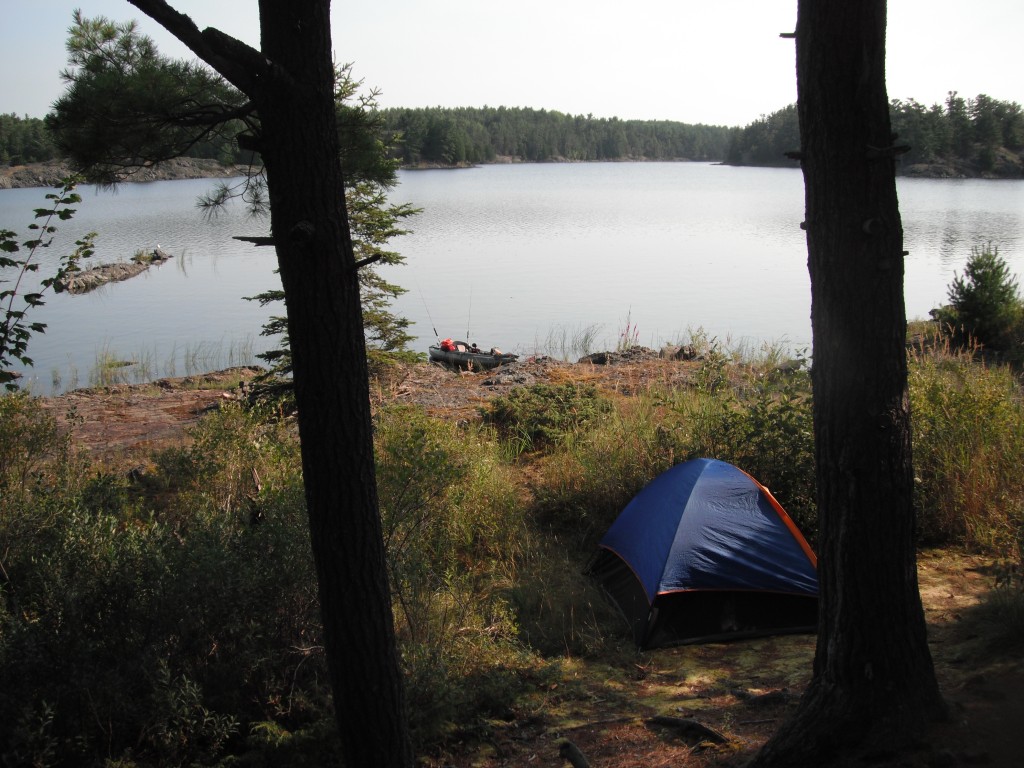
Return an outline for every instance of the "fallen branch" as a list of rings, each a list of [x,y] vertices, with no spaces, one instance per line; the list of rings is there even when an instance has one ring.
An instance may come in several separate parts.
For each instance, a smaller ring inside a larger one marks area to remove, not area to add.
[[[677,732],[681,737],[722,744],[728,743],[728,739],[721,733],[693,719],[667,716],[655,716],[644,721],[648,725],[656,725],[670,728]]]
[[[597,726],[611,724],[628,723],[638,719],[632,716],[624,716],[622,717],[611,718],[588,722],[562,728],[559,730],[568,731],[575,730]]]

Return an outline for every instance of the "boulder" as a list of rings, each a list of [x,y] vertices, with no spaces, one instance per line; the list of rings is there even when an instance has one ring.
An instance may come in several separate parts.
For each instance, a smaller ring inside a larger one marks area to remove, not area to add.
[[[692,360],[697,358],[697,353],[695,348],[691,345],[667,345],[662,347],[659,353],[659,357],[663,359],[680,360]]]

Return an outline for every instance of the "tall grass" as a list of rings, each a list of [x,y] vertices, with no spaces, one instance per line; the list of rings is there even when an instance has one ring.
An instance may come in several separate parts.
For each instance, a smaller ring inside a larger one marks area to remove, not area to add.
[[[1019,381],[1008,367],[993,367],[974,360],[970,353],[936,352],[915,354],[909,376],[913,424],[913,447],[920,535],[925,542],[943,544],[956,542],[987,551],[1003,551],[1015,545],[1024,524],[1024,477],[1020,469],[1024,464],[1024,402]]]
[[[89,385],[93,387],[109,387],[117,385],[148,383],[160,375],[169,377],[198,375],[209,371],[238,366],[252,366],[255,362],[254,342],[251,337],[233,341],[228,344],[205,342],[180,346],[175,344],[161,363],[156,349],[140,349],[130,355],[123,354],[106,345],[97,351],[93,366],[89,373]],[[53,376],[53,387],[55,392],[59,392],[63,381],[59,373],[55,372]],[[69,388],[73,388],[77,383],[77,375],[73,375]]]
[[[551,329],[543,340],[537,339],[534,343],[533,355],[538,356],[546,355],[562,361],[575,361],[594,352],[600,342],[601,326],[597,324],[573,327],[565,326],[557,326]]]
[[[150,354],[142,353],[131,358],[123,358],[105,346],[96,353],[95,360],[89,376],[89,386],[94,387],[109,387],[122,384],[131,384],[151,380],[153,372],[153,360]]]
[[[628,501],[652,478],[671,465],[673,453],[655,405],[651,399],[642,397],[633,401],[623,402],[599,419],[574,428],[562,441],[538,461],[540,472],[533,485],[537,514],[555,529],[574,550],[583,551],[593,546]]]

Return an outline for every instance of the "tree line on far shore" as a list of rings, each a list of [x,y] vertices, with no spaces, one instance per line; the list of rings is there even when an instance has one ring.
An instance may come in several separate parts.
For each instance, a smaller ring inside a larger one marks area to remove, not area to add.
[[[723,162],[733,165],[794,166],[798,162],[786,155],[800,149],[797,107],[791,104],[742,128],[655,120],[622,120],[519,107],[391,108],[379,111],[379,123],[392,145],[395,158],[404,166],[456,166],[512,160],[522,162],[561,162],[635,160],[685,160]],[[899,172],[926,175],[1024,177],[1024,109],[1016,102],[1002,101],[983,94],[966,99],[951,90],[944,104],[925,105],[913,99],[892,99],[890,107]],[[56,159],[58,154],[45,120],[0,113],[0,164],[15,165]],[[213,139],[194,146],[192,156],[232,162],[234,149],[225,139]]]
[[[654,120],[628,120],[569,114],[541,109],[497,107],[479,108],[392,108],[383,111],[385,127],[400,136],[399,158],[404,165],[454,165],[493,162],[503,157],[525,162],[641,160],[677,160],[720,161],[725,157],[734,129],[729,127]]]
[[[1021,177],[1024,173],[1024,111],[1019,103],[998,100],[983,94],[968,100],[952,90],[944,103],[928,107],[913,99],[890,101],[890,110],[894,139],[893,147],[898,157],[897,172],[927,175]],[[786,155],[800,149],[797,108],[795,104],[758,119],[733,134],[726,162],[736,165],[795,166],[798,162]]]
[[[13,166],[62,159],[46,119],[29,117],[19,117],[16,113],[0,114],[0,166]],[[209,139],[196,142],[190,149],[189,156],[198,159],[211,159],[226,164],[243,161],[243,156],[227,137],[210,137]]]
[[[14,165],[47,161],[58,157],[58,153],[44,120],[38,118],[22,117],[12,114],[0,114],[0,165]]]

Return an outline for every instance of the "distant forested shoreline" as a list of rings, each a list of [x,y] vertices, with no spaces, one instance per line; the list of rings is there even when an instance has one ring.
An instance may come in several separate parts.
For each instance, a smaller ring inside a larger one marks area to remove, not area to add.
[[[898,174],[931,177],[967,177],[1024,178],[1024,111],[1019,103],[1001,101],[982,94],[970,100],[950,91],[944,104],[927,107],[912,99],[891,101],[890,110]],[[797,109],[795,103],[753,122],[733,135],[725,162],[732,165],[775,166],[797,166],[798,162],[785,154],[798,150],[800,145]]]
[[[476,164],[514,160],[524,162],[573,162],[627,160],[681,160],[720,161],[725,158],[735,128],[666,121],[629,120],[565,114],[560,112],[517,107],[435,108],[393,108],[382,111],[385,128],[398,136],[397,156],[403,166]]]
[[[391,108],[380,111],[382,130],[394,140],[393,159],[405,168],[456,167],[505,162],[680,161],[718,162],[733,165],[796,167],[799,163],[786,155],[800,149],[797,105],[789,105],[742,128],[658,120],[625,120],[518,107]],[[968,100],[951,91],[944,104],[924,105],[912,99],[890,102],[898,174],[934,177],[1024,178],[1024,111],[1019,104],[980,95]],[[0,113],[0,166],[17,166],[60,159],[43,119]],[[237,159],[228,138],[195,148],[194,157],[216,159],[228,166]]]

